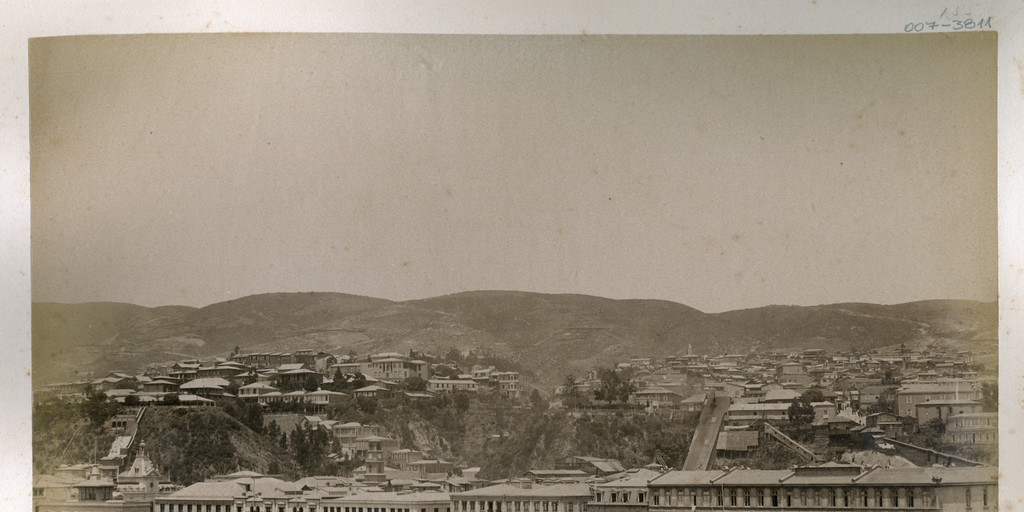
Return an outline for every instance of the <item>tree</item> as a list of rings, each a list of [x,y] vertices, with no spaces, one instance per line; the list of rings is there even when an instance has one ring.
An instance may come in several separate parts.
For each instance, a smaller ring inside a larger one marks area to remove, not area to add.
[[[546,399],[544,399],[535,387],[530,394],[529,397],[532,406],[534,410],[542,411],[547,409],[549,405]]]
[[[461,391],[454,393],[454,403],[457,409],[464,412],[469,409],[470,403],[470,396],[468,392]]]
[[[308,375],[305,380],[303,387],[304,391],[310,392],[318,390],[320,382],[316,376],[312,375]]]
[[[817,389],[811,389],[806,391],[799,397],[793,400],[788,411],[790,421],[792,426],[796,428],[804,427],[811,424],[814,420],[815,415],[812,404],[823,400],[823,393]]]
[[[120,408],[119,404],[108,401],[105,393],[101,391],[95,391],[91,386],[86,389],[86,400],[82,402],[80,406],[82,412],[90,421],[95,426],[100,426],[108,419],[116,414]]]
[[[788,414],[791,425],[797,428],[809,425],[814,421],[814,408],[799,398],[794,398],[788,410]]]
[[[982,383],[982,404],[984,412],[998,412],[998,383]]]
[[[939,418],[932,418],[919,427],[922,435],[930,439],[939,439],[945,432],[945,422]]]
[[[459,349],[455,347],[451,347],[445,356],[445,361],[458,362],[462,362],[464,359],[464,357]]]
[[[628,400],[630,395],[636,391],[636,387],[631,381],[631,374],[628,370],[620,371],[608,368],[602,368],[598,370],[598,377],[600,384],[594,393],[596,399],[611,402],[619,401],[625,404]]]
[[[412,376],[405,379],[404,384],[405,389],[412,391],[425,391],[427,388],[427,382],[419,376]]]
[[[356,402],[357,408],[361,411],[366,414],[372,414],[376,412],[377,408],[377,400],[371,398],[365,397],[357,397]]]
[[[580,395],[579,385],[574,375],[570,373],[571,374],[566,375],[563,385],[563,393],[565,405],[570,408],[574,408],[579,405]]]
[[[279,426],[275,420],[271,420],[265,429],[264,433],[273,439],[280,437],[281,430]]]

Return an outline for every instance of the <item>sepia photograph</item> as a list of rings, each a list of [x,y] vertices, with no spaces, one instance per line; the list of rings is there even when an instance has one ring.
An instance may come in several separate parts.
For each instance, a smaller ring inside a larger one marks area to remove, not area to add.
[[[999,494],[1000,256],[998,42],[992,19],[975,10],[935,13],[970,30],[928,33],[928,24],[891,34],[678,35],[656,34],[228,33],[104,34],[30,38],[27,44],[31,158],[31,503],[35,512],[670,512],[761,509],[995,511]]]

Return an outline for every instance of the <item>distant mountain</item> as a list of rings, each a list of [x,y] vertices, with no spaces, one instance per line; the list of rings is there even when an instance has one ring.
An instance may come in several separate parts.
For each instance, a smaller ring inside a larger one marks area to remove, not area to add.
[[[146,364],[192,357],[227,356],[236,346],[244,351],[282,351],[310,348],[336,353],[414,350],[441,353],[453,348],[489,352],[509,359],[536,376],[539,384],[554,385],[570,372],[580,375],[590,368],[640,356],[660,357],[685,353],[690,345],[699,354],[830,347],[837,350],[862,349],[941,339],[964,340],[996,338],[996,304],[965,301],[928,301],[896,305],[840,304],[807,307],[774,306],[712,314],[666,300],[616,300],[584,295],[546,294],[509,291],[477,291],[402,302],[336,293],[281,293],[250,296],[197,309],[178,306],[152,308],[116,303],[55,304],[38,302],[33,308],[33,351],[35,379],[41,383],[74,378],[74,370],[141,370]]]

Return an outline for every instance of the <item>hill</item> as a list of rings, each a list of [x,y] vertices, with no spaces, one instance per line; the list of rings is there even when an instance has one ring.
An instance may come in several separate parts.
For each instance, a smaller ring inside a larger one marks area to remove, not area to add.
[[[677,303],[658,300],[616,300],[584,295],[531,293],[510,291],[476,291],[402,302],[336,293],[280,293],[249,296],[196,309],[177,306],[154,308],[114,303],[59,304],[39,303],[33,307],[33,356],[37,383],[74,378],[74,370],[141,370],[146,364],[193,357],[227,356],[236,346],[243,351],[281,351],[309,348],[340,354],[385,351],[446,353],[453,348],[494,354],[512,361],[549,387],[569,372],[580,374],[597,365],[606,365],[636,356],[661,357],[685,353],[690,345],[697,354],[799,349],[811,347],[865,350],[904,343],[996,339],[997,304],[966,301],[927,301],[896,305],[838,304],[815,306],[773,306],[711,314]]]
[[[242,470],[255,471],[260,473],[281,472],[297,476],[296,464],[291,455],[268,437],[258,434],[229,415],[221,408],[182,408],[148,407],[145,416],[139,426],[137,437],[152,447],[149,451],[152,460],[164,476],[173,482],[188,484],[206,479],[218,474],[227,474]],[[134,452],[129,454],[129,462],[134,456]]]

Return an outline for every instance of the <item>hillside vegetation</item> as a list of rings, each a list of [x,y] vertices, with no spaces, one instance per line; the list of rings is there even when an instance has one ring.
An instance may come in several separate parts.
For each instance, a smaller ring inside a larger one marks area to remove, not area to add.
[[[353,401],[321,417],[383,426],[387,436],[397,439],[402,447],[423,450],[427,455],[481,468],[483,478],[517,477],[532,468],[552,468],[556,462],[572,454],[615,458],[630,466],[642,466],[658,457],[667,464],[679,467],[684,459],[696,421],[682,421],[647,415],[575,414],[546,409],[546,403],[527,408],[492,394],[441,398],[418,402],[384,401]],[[185,408],[171,407],[148,407],[138,430],[138,439],[147,443],[149,456],[169,481],[186,485],[217,475],[243,470],[280,474],[290,478],[319,474],[348,474],[363,462],[357,460],[335,465],[325,456],[338,446],[326,437],[315,439],[315,434],[265,428],[259,414],[253,416],[237,401],[223,401],[220,407]],[[117,405],[94,413],[67,403],[54,401],[37,406],[37,415],[49,421],[35,421],[33,443],[36,473],[50,473],[59,463],[92,462],[105,455],[113,436],[101,423],[118,411]],[[73,437],[73,441],[63,458],[59,456]],[[134,449],[127,460],[134,458]]]

